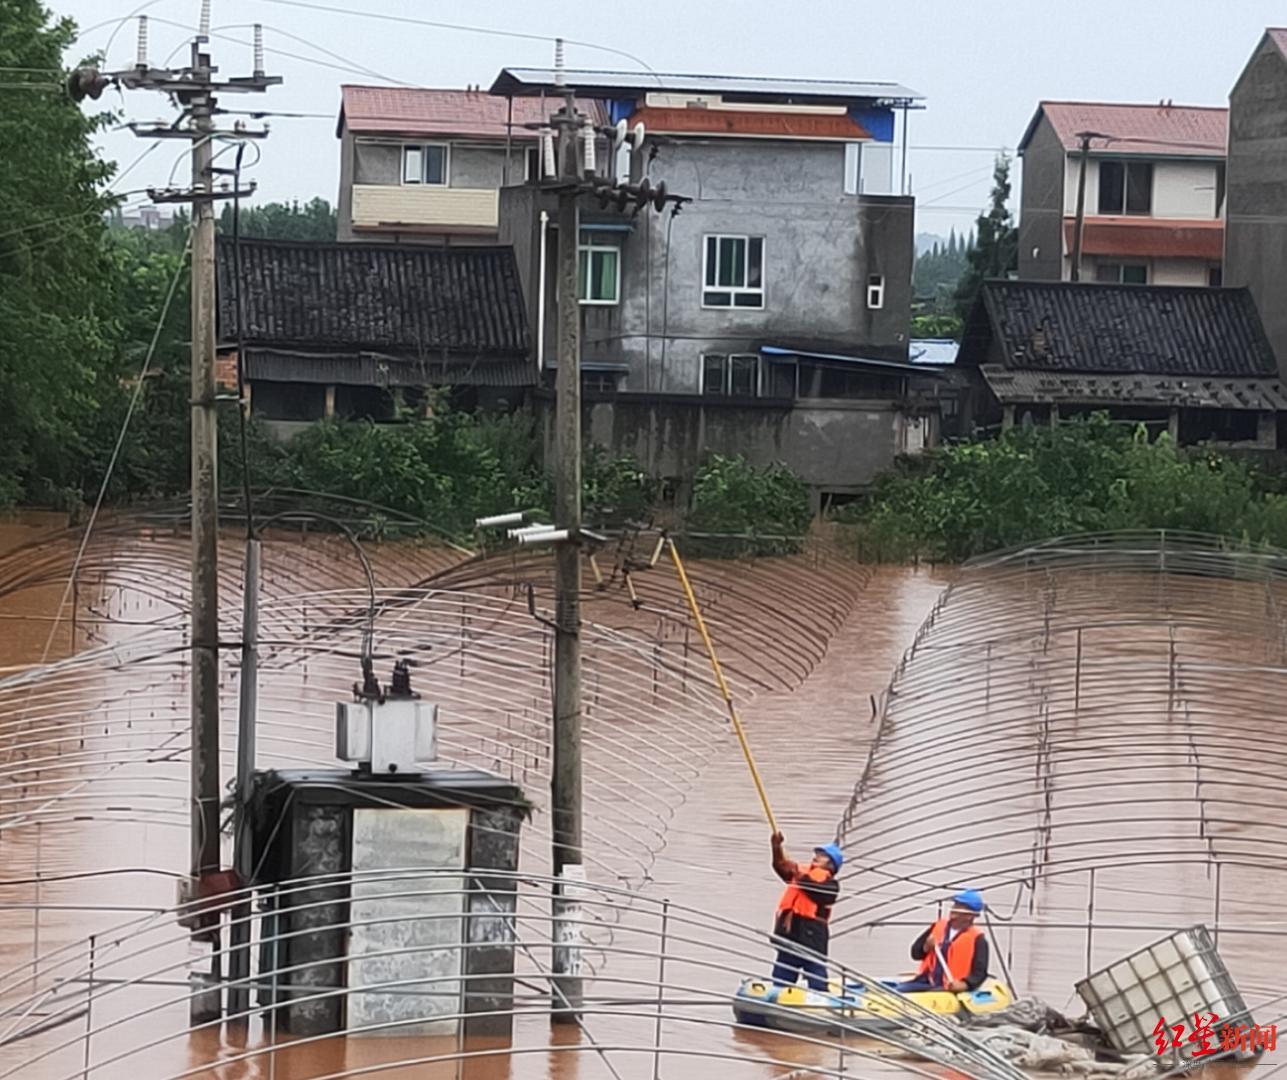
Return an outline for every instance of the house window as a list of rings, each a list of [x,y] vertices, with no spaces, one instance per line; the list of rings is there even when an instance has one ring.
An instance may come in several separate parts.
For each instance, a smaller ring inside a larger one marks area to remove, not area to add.
[[[883,275],[869,275],[867,287],[867,308],[872,309],[883,309],[884,290],[885,286]]]
[[[1151,213],[1151,201],[1153,178],[1153,165],[1148,162],[1137,162],[1109,159],[1099,163],[1099,189],[1098,210],[1100,214],[1113,215],[1147,215]]]
[[[610,393],[615,392],[619,389],[621,377],[619,373],[611,371],[582,371],[582,384],[583,390],[593,393]]]
[[[578,295],[582,304],[595,305],[614,305],[619,302],[620,286],[620,249],[617,244],[606,241],[591,231],[582,231],[578,254]]]
[[[1148,283],[1148,269],[1146,264],[1129,264],[1101,261],[1096,265],[1095,280],[1102,283],[1127,284],[1134,284],[1143,285]]]
[[[755,354],[703,354],[703,369],[702,394],[708,396],[725,396],[756,397],[759,393],[759,356]]]
[[[708,307],[764,308],[763,282],[763,237],[724,235],[709,235],[705,238],[702,305]]]
[[[1215,168],[1215,210],[1214,215],[1217,219],[1223,215],[1226,190],[1226,166],[1224,162],[1219,162]]]
[[[527,147],[524,152],[524,181],[529,182],[537,182],[542,179],[541,170],[541,149],[539,143],[535,146]]]
[[[443,144],[427,144],[425,145],[407,145],[403,147],[403,184],[447,185],[449,148]]]
[[[1207,284],[1211,287],[1218,287],[1222,286],[1222,267],[1218,266],[1213,266],[1208,268],[1207,275]]]

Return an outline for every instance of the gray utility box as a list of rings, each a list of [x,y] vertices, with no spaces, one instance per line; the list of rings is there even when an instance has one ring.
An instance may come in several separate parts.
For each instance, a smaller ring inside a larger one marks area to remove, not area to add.
[[[499,776],[477,771],[440,769],[412,775],[370,775],[338,770],[286,770],[258,773],[250,807],[263,917],[258,982],[261,1006],[278,1011],[278,1028],[299,1036],[348,1032],[396,1036],[454,1034],[472,1035],[509,1036],[512,1022],[516,883],[520,827],[529,810],[519,788]]]
[[[1212,1026],[1216,1036],[1210,1045],[1219,1050],[1221,1027],[1249,1027],[1254,1023],[1244,1000],[1224,964],[1205,925],[1196,925],[1157,941],[1077,983],[1076,989],[1097,1024],[1115,1048],[1124,1053],[1157,1053],[1155,1030],[1160,1020],[1185,1027],[1185,1036],[1180,1049],[1167,1047],[1163,1059],[1188,1060],[1200,1044],[1188,1041],[1196,1014],[1217,1016]],[[1249,1049],[1232,1055],[1242,1059],[1256,1056]]]

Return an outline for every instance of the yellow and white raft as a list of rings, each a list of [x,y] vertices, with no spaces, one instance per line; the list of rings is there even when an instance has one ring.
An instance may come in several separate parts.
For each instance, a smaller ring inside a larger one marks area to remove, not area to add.
[[[898,994],[892,990],[901,980],[881,980],[877,990],[856,982],[841,986],[841,980],[832,978],[828,992],[810,990],[801,985],[782,986],[765,979],[750,978],[742,982],[733,1001],[735,1019],[741,1024],[783,1031],[804,1032],[879,1031],[897,1027],[924,1009],[943,1017],[998,1012],[1014,1003],[1015,998],[1008,986],[992,977],[975,990],[955,993],[942,989]]]

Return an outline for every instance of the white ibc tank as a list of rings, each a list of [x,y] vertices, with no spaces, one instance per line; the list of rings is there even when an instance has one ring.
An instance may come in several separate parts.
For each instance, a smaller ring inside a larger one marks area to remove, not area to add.
[[[1199,1044],[1186,1042],[1196,1014],[1215,1014],[1214,1028],[1218,1047],[1220,1029],[1226,1025],[1250,1027],[1254,1022],[1217,950],[1206,926],[1196,925],[1158,941],[1077,983],[1075,987],[1097,1024],[1115,1048],[1125,1053],[1156,1053],[1155,1030],[1160,1018],[1170,1025],[1184,1024],[1187,1038],[1181,1049],[1166,1051],[1182,1058],[1190,1057]]]

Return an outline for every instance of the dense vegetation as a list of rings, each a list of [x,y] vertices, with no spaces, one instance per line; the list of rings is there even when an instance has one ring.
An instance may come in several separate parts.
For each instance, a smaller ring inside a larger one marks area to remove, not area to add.
[[[720,539],[708,538],[698,545],[700,550],[713,554],[780,553],[799,550],[801,538],[809,531],[812,516],[808,487],[790,470],[780,463],[757,469],[740,456],[713,455],[696,476],[687,528],[694,533],[722,534]]]
[[[47,498],[80,484],[101,411],[119,394],[120,278],[109,247],[104,243],[104,215],[113,203],[101,190],[116,170],[90,150],[89,136],[107,122],[107,116],[87,117],[59,88],[64,52],[72,43],[75,30],[70,20],[53,21],[37,0],[5,0],[0,6],[0,66],[13,88],[5,91],[0,114],[0,393],[5,415],[0,428],[0,506],[24,498]]]
[[[1082,531],[1158,528],[1193,530],[1224,535],[1241,542],[1287,546],[1287,495],[1281,494],[1279,478],[1239,460],[1204,449],[1180,450],[1165,435],[1151,442],[1145,432],[1098,416],[1058,425],[1012,429],[997,440],[944,447],[902,462],[880,478],[868,499],[845,508],[841,513],[862,556],[873,560],[921,557],[953,561],[1022,543]]]

